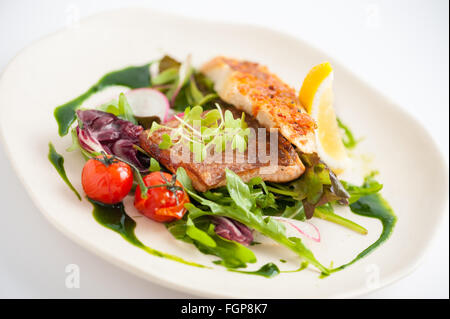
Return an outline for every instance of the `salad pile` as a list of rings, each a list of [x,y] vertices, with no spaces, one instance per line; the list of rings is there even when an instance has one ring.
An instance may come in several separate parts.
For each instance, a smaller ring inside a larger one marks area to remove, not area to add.
[[[247,146],[248,131],[245,118],[234,119],[227,109],[230,105],[221,100],[214,90],[212,81],[191,66],[189,56],[183,64],[167,56],[143,66],[131,67],[108,74],[81,96],[55,109],[54,114],[59,126],[59,133],[62,137],[70,132],[73,144],[66,151],[80,151],[86,161],[81,176],[83,190],[88,200],[99,208],[119,208],[128,225],[116,220],[116,224],[109,221],[106,227],[130,235],[136,225],[125,211],[122,202],[126,196],[134,196],[134,208],[143,215],[157,222],[164,223],[173,237],[194,246],[202,253],[215,256],[214,263],[236,271],[258,261],[252,249],[255,244],[254,234],[258,233],[289,249],[299,256],[302,269],[310,264],[325,276],[342,269],[368,254],[388,238],[395,224],[396,218],[388,204],[379,193],[383,186],[375,180],[376,173],[369,174],[361,186],[342,181],[316,154],[299,154],[306,171],[298,178],[286,183],[265,182],[258,175],[247,182],[230,169],[225,169],[226,185],[203,192],[197,191],[185,170],[181,167],[175,172],[170,172],[139,145],[139,137],[148,130],[166,129],[176,134],[164,134],[158,148],[165,150],[179,143],[185,143],[198,161],[205,161],[207,149],[211,147],[220,150],[227,143],[231,143],[234,149],[243,152]],[[336,268],[323,265],[301,239],[306,237],[320,242],[320,232],[305,220],[318,218],[335,223],[364,235],[368,233],[364,227],[335,213],[335,207],[348,206],[354,214],[380,219],[384,229],[378,240],[347,263]],[[108,86],[119,85],[131,88],[116,99],[94,108],[81,108],[82,103],[91,95]],[[73,191],[81,198],[65,175],[63,158],[50,143],[49,159]],[[348,128],[338,119],[338,124],[343,133],[343,144],[349,149],[354,148],[358,142]],[[273,262],[262,268],[261,272],[247,272],[272,276],[281,272]],[[165,124],[176,119],[180,124],[175,128]],[[194,120],[201,123],[199,128],[193,126]]]

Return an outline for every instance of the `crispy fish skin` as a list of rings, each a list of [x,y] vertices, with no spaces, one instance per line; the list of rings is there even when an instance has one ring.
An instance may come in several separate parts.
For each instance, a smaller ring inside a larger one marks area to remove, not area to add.
[[[183,167],[191,179],[193,186],[197,191],[204,192],[211,189],[226,185],[225,169],[227,168],[233,171],[237,174],[246,182],[256,176],[260,176],[264,181],[281,182],[285,182],[293,180],[299,177],[304,172],[305,168],[293,146],[282,136],[276,132],[267,133],[265,144],[266,150],[266,154],[270,154],[270,134],[275,134],[278,139],[277,161],[276,165],[259,158],[259,154],[257,151],[255,159],[249,155],[249,148],[243,153],[241,153],[243,161],[237,161],[238,151],[234,149],[232,161],[226,162],[225,157],[225,153],[216,153],[202,163],[194,162],[192,152],[188,161],[182,161],[182,143],[178,144],[166,150],[159,149],[159,144],[161,143],[163,134],[170,134],[169,130],[161,128],[150,134],[149,130],[143,132],[140,136],[140,146],[154,158],[174,174],[179,167]],[[260,126],[256,120],[250,116],[246,116],[247,126],[256,129]],[[240,118],[242,113],[235,109],[230,109],[235,118]],[[175,120],[164,124],[165,126],[176,127],[180,124]],[[256,139],[256,151],[261,147]],[[254,136],[249,138],[249,146],[251,141]]]
[[[251,62],[237,60],[219,56],[204,64],[201,71],[213,81],[215,90],[224,101],[233,105],[238,109],[254,116],[260,124],[267,128],[277,128],[282,135],[304,153],[311,153],[316,152],[314,133],[316,126],[315,122],[306,112],[301,105],[294,89],[285,83],[274,74],[270,73],[267,67]]]

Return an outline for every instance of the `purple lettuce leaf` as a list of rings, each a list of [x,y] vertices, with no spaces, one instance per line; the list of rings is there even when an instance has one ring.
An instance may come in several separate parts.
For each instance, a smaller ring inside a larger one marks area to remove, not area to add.
[[[241,223],[235,220],[226,217],[214,216],[211,221],[216,225],[215,230],[216,234],[226,239],[230,240],[235,241],[244,245],[249,246],[253,241],[253,235],[252,231],[248,227]]]
[[[143,132],[143,128],[128,121],[121,119],[110,113],[96,110],[78,110],[77,113],[79,124],[77,128],[77,135],[81,146],[88,151],[92,152],[112,154],[129,162],[135,166],[141,171],[147,170],[149,160],[135,149],[133,145],[138,144],[140,134]]]

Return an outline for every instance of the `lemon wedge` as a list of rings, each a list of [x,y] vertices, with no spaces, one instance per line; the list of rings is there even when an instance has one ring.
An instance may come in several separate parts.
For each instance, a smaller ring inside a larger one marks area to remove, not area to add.
[[[339,129],[333,104],[333,70],[329,62],[325,62],[314,67],[310,70],[305,79],[300,90],[299,98],[302,105],[316,122],[317,126],[315,137],[316,138],[317,152],[321,159],[336,173],[340,173],[344,171],[348,163],[348,155],[341,138],[341,134]]]

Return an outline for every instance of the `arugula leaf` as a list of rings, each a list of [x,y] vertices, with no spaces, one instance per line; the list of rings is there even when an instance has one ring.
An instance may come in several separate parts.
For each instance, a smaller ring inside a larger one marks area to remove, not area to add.
[[[184,219],[168,224],[168,229],[175,238],[195,245],[202,253],[216,256],[222,259],[215,263],[217,263],[229,268],[235,268],[246,267],[247,263],[256,263],[256,258],[253,252],[248,248],[236,242],[228,240],[217,235],[214,230],[214,225],[209,217],[203,217],[197,218],[193,222],[190,215],[186,220]],[[190,210],[196,208],[194,205],[189,205]]]
[[[255,203],[255,199],[251,196],[249,186],[244,183],[240,177],[232,171],[228,169],[225,169],[227,182],[226,186],[228,190],[230,196],[237,205],[248,211],[250,210]]]
[[[215,241],[205,232],[195,226],[192,220],[188,216],[186,224],[186,233],[189,237],[205,246],[210,247],[215,247],[217,246]]]
[[[360,198],[364,196],[376,193],[380,191],[383,187],[383,185],[376,181],[374,177],[378,172],[373,172],[366,177],[362,186],[358,186],[348,183],[344,181],[341,181],[344,186],[350,195],[349,202],[351,204],[356,202]]]
[[[196,192],[192,184],[192,182],[190,178],[186,172],[183,168],[179,168],[176,173],[177,175],[177,179],[182,185],[185,189],[187,191],[191,193],[196,193]]]
[[[257,207],[255,197],[251,196],[251,192],[249,186],[242,181],[238,175],[229,170],[226,171],[227,183],[227,189],[233,201],[230,205],[222,205],[207,199],[199,195],[193,189],[188,176],[183,168],[179,168],[177,171],[178,180],[182,183],[191,198],[199,204],[207,208],[209,210],[203,210],[191,204],[185,206],[189,211],[189,217],[193,220],[201,216],[208,215],[214,215],[226,217],[236,220],[287,247],[316,267],[324,274],[329,274],[329,269],[325,267],[316,259],[311,251],[303,245],[301,239],[286,236],[285,227],[283,224],[270,217],[264,217],[261,213],[261,209]]]
[[[271,209],[277,210],[278,206],[276,202],[274,194],[269,191],[268,187],[262,179],[261,177],[257,176],[251,179],[247,184],[249,187],[252,194],[255,198],[256,205],[262,209],[266,212]],[[260,187],[254,187],[258,185]],[[267,215],[269,214],[264,214]]]
[[[281,217],[289,218],[299,220],[303,222],[306,218],[302,201],[298,201],[292,206],[287,206],[281,215]]]
[[[241,244],[234,241],[231,241],[217,235],[214,230],[214,226],[211,224],[208,229],[208,234],[216,241],[216,245],[214,248],[205,246],[201,247],[201,251],[210,254],[216,255],[222,259],[221,264],[228,268],[235,268],[246,267],[246,263],[254,263],[257,261],[256,257],[252,251],[248,248]]]

